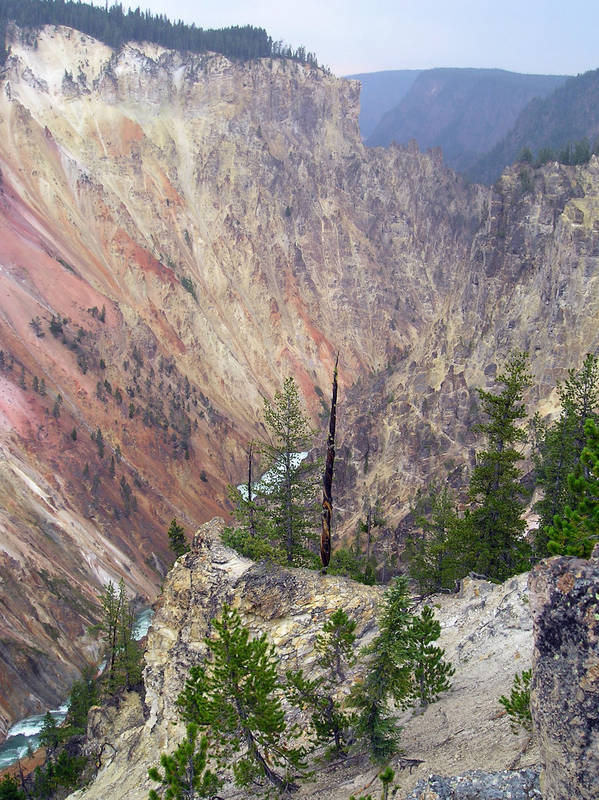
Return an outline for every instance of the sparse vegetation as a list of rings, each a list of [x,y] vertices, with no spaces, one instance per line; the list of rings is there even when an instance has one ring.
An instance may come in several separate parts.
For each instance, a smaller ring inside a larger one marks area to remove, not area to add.
[[[197,300],[195,289],[193,282],[190,278],[186,276],[182,276],[180,279],[182,287],[190,294],[191,294],[194,299]]]

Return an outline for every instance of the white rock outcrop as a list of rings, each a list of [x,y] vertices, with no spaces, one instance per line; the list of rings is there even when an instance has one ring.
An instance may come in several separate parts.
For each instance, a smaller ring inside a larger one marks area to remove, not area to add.
[[[301,667],[310,672],[314,659],[314,640],[327,616],[341,605],[357,622],[358,648],[368,642],[376,632],[376,612],[383,590],[306,570],[260,565],[244,559],[219,543],[223,520],[215,519],[197,531],[192,550],[178,560],[167,577],[148,638],[145,675],[146,709],[135,694],[127,697],[119,709],[91,710],[89,720],[90,752],[101,753],[98,775],[90,786],[71,795],[71,800],[103,800],[108,797],[130,800],[145,798],[150,787],[146,769],[157,762],[161,752],[174,748],[182,732],[174,704],[190,666],[203,658],[210,623],[226,601],[239,609],[247,625],[257,634],[266,633],[281,655],[281,669]],[[537,754],[525,737],[514,736],[497,698],[509,690],[514,673],[530,666],[532,639],[525,574],[499,586],[466,578],[459,596],[442,595],[431,599],[443,629],[440,642],[456,669],[452,688],[442,699],[422,712],[402,713],[404,756],[424,762],[411,771],[397,771],[402,793],[406,793],[419,779],[432,772],[456,775],[470,769],[498,770],[537,762]],[[378,774],[365,755],[319,769],[318,783],[304,784],[297,797],[345,800],[353,793],[361,793]],[[348,676],[348,685],[360,675],[359,663]],[[223,790],[227,796],[239,794],[232,786]]]

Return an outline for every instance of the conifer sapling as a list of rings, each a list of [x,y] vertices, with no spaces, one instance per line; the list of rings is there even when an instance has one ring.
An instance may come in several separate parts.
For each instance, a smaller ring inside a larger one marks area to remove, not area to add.
[[[286,693],[290,701],[298,707],[307,709],[311,714],[311,720],[318,742],[325,744],[334,741],[330,753],[337,757],[343,754],[351,721],[350,716],[342,711],[340,704],[334,698],[335,689],[339,681],[345,679],[344,667],[355,663],[353,648],[356,624],[342,609],[337,609],[331,617],[323,626],[322,633],[318,635],[315,644],[318,654],[317,663],[325,672],[324,679],[309,680],[303,676],[303,670],[286,672]]]
[[[172,754],[161,754],[160,763],[163,769],[162,775],[157,767],[153,767],[148,770],[148,774],[151,779],[161,784],[159,790],[151,789],[148,796],[148,800],[159,800],[160,796],[165,800],[196,800],[196,798],[214,798],[221,783],[215,774],[207,768],[208,750],[208,739],[203,735],[198,743],[198,726],[193,723],[188,723],[186,732],[186,736]]]
[[[281,702],[282,691],[277,673],[277,659],[272,645],[268,644],[265,635],[252,640],[238,613],[225,604],[220,619],[213,622],[215,635],[206,641],[212,659],[208,663],[192,667],[184,689],[177,701],[183,720],[196,724],[209,735],[212,753],[219,767],[232,770],[236,785],[243,787],[265,778],[278,792],[294,788],[294,778],[304,772],[304,748],[292,745],[300,734],[299,728],[287,724]]]
[[[379,633],[364,652],[368,657],[364,679],[353,688],[349,701],[350,706],[357,710],[356,733],[368,742],[372,760],[376,763],[384,763],[397,751],[400,729],[388,706],[388,701],[391,697],[400,705],[411,689],[411,676],[407,643],[413,616],[410,611],[411,605],[406,578],[400,575],[386,591],[379,617]]]
[[[451,685],[449,679],[456,671],[451,663],[443,660],[445,650],[432,644],[439,638],[441,629],[440,624],[434,617],[433,609],[427,604],[420,615],[414,617],[409,631],[408,656],[412,668],[413,680],[412,686],[404,701],[404,705],[411,705],[416,701],[423,707],[436,700],[441,693],[448,690]]]

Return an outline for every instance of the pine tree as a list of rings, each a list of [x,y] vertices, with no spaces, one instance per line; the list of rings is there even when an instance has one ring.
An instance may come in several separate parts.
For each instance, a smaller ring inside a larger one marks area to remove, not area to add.
[[[435,619],[432,608],[425,605],[420,615],[414,617],[409,631],[408,657],[412,670],[413,681],[411,689],[405,700],[405,705],[411,705],[417,701],[423,708],[438,698],[441,693],[448,690],[451,685],[449,679],[456,671],[450,663],[443,660],[444,649],[431,644],[439,638],[441,630],[440,623]]]
[[[206,736],[202,736],[198,744],[198,726],[193,723],[188,723],[186,733],[186,737],[172,754],[161,754],[160,763],[164,772],[160,773],[157,767],[152,767],[148,772],[149,778],[161,784],[161,796],[155,789],[150,790],[148,800],[159,800],[160,796],[167,800],[196,800],[196,798],[216,798],[221,781],[207,768],[208,752],[208,740]]]
[[[122,598],[110,580],[100,598],[102,613],[102,618],[96,629],[101,633],[105,645],[107,664],[107,680],[109,691],[113,691],[117,684],[118,640],[118,623],[120,615]]]
[[[368,741],[372,759],[377,763],[384,763],[397,751],[400,729],[388,707],[388,699],[393,698],[398,705],[403,703],[411,688],[411,677],[409,661],[408,638],[413,618],[406,577],[399,576],[386,591],[379,618],[379,633],[363,653],[369,657],[366,666],[366,673],[362,682],[355,685],[349,699],[349,705],[357,710],[356,727],[357,734]]]
[[[39,742],[42,747],[46,747],[48,751],[48,755],[51,755],[61,741],[63,741],[62,731],[57,725],[54,717],[49,710],[44,716],[39,736]]]
[[[343,754],[351,719],[343,712],[339,703],[334,697],[335,691],[339,681],[345,679],[344,667],[355,664],[354,648],[356,623],[341,609],[337,609],[331,617],[323,626],[322,632],[317,636],[315,646],[318,655],[317,663],[325,672],[325,678],[310,680],[304,677],[302,670],[286,672],[286,693],[291,702],[297,706],[309,710],[317,741],[324,744],[333,743],[331,752],[335,757]]]
[[[168,535],[170,548],[177,558],[186,553],[190,549],[184,535],[184,528],[178,524],[176,518],[172,518],[168,531]]]
[[[262,467],[265,473],[258,483],[252,481],[253,457],[254,450],[251,443],[248,453],[248,480],[241,490],[231,486],[229,494],[235,506],[235,515],[240,525],[235,529],[225,529],[223,542],[255,560],[265,559],[297,566],[304,565],[316,567],[317,561],[316,552],[308,546],[318,538],[314,529],[317,521],[316,500],[318,463],[308,463],[301,455],[310,445],[313,434],[308,419],[301,412],[298,390],[292,377],[284,382],[283,390],[276,393],[273,403],[264,400],[264,419],[270,442],[259,444],[258,448],[262,456]]]
[[[278,792],[294,787],[293,778],[304,769],[304,748],[292,746],[292,742],[299,734],[298,728],[287,725],[281,703],[281,688],[277,674],[277,660],[272,646],[267,643],[265,635],[251,640],[249,632],[243,625],[238,612],[225,605],[220,620],[213,621],[215,636],[206,641],[212,659],[207,664],[192,666],[184,689],[177,701],[183,719],[207,731],[218,765],[232,769],[236,786],[247,786],[259,779],[266,779]]]
[[[223,542],[244,555],[256,561],[266,560],[278,563],[284,563],[285,555],[283,548],[274,539],[272,531],[272,525],[265,502],[259,498],[255,487],[254,472],[254,444],[252,440],[248,446],[248,460],[247,481],[240,487],[228,486],[229,497],[234,506],[234,515],[238,523],[236,528],[226,528],[223,534]]]
[[[453,496],[447,487],[440,488],[434,485],[428,492],[418,498],[414,512],[416,530],[407,537],[404,558],[408,559],[410,576],[418,582],[420,590],[426,595],[454,588],[456,580],[464,576],[461,553],[464,547],[465,533],[465,526],[458,516]]]
[[[333,613],[328,621],[324,623],[321,634],[316,637],[315,647],[318,654],[317,662],[328,673],[329,681],[333,684],[337,680],[345,680],[344,665],[352,666],[356,660],[353,650],[355,639],[356,622],[350,619],[344,609],[340,608]]]
[[[315,500],[317,485],[315,471],[318,465],[299,458],[299,454],[309,448],[315,434],[301,410],[298,390],[293,377],[285,379],[282,391],[275,393],[274,402],[264,401],[264,419],[271,442],[261,447],[265,460],[266,475],[262,479],[261,495],[273,524],[273,536],[284,548],[288,565],[315,565],[316,556],[308,547],[308,542],[317,540],[314,532],[315,518]]]
[[[92,440],[96,443],[99,458],[103,460],[105,447],[104,438],[101,430],[98,426],[96,432],[92,433],[91,436]]]
[[[119,586],[119,594],[122,594],[121,611],[118,626],[118,658],[119,684],[125,688],[130,689],[139,684],[142,678],[142,654],[141,649],[135,637],[136,616],[132,604],[126,597],[124,583],[121,578]]]
[[[134,637],[135,615],[131,604],[127,596],[124,582],[121,578],[118,589],[110,581],[101,596],[102,616],[100,623],[95,628],[101,635],[105,645],[107,663],[106,686],[108,692],[112,694],[120,687],[131,688],[141,681],[141,651]]]
[[[287,670],[286,675],[286,681],[285,692],[291,704],[310,713],[311,722],[316,736],[316,741],[325,745],[332,743],[329,753],[334,757],[338,757],[344,754],[351,720],[350,716],[342,711],[340,704],[333,697],[333,687],[320,679],[309,680],[304,675],[302,670],[297,671]]]
[[[377,565],[372,557],[373,537],[373,529],[382,527],[385,522],[380,510],[380,504],[378,499],[373,506],[369,498],[365,498],[364,503],[364,519],[361,518],[358,523],[359,533],[366,533],[366,550],[365,559],[367,565],[371,565],[374,572]]]
[[[568,478],[569,489],[576,503],[574,507],[566,506],[563,515],[555,517],[553,525],[547,529],[548,551],[553,555],[565,555],[589,558],[594,546],[599,540],[599,426],[594,420],[589,418],[584,425],[584,432],[586,436],[586,444],[580,456],[581,474],[571,473]]]
[[[539,515],[538,532],[535,541],[535,554],[538,559],[547,555],[547,529],[551,526],[556,515],[563,515],[566,506],[575,504],[575,499],[569,487],[568,478],[569,473],[579,474],[580,460],[585,441],[584,425],[587,418],[598,419],[596,409],[599,404],[599,360],[593,354],[587,354],[579,371],[570,370],[564,385],[557,388],[561,404],[560,417],[551,425],[545,425],[537,415],[532,422],[535,435],[534,457],[536,482],[543,492],[543,498],[535,504],[535,510]]]
[[[504,708],[510,719],[510,726],[513,733],[517,734],[520,727],[524,728],[529,734],[532,733],[532,716],[530,706],[530,685],[532,678],[532,670],[525,670],[521,674],[516,673],[510,693],[509,697],[503,695],[499,698],[499,702]]]
[[[19,785],[17,781],[13,776],[6,774],[0,781],[0,800],[25,800],[26,796],[24,792],[19,789]]]
[[[68,706],[68,710],[65,722],[70,736],[84,733],[86,728],[88,712],[90,708],[98,703],[99,699],[98,687],[95,677],[95,671],[90,667],[83,667],[81,678],[73,684],[70,694]]]
[[[472,528],[476,542],[475,549],[470,552],[471,568],[493,580],[502,581],[515,574],[526,570],[530,564],[530,549],[523,537],[526,525],[522,515],[525,507],[526,492],[521,482],[522,475],[517,463],[523,458],[519,448],[526,440],[525,431],[516,424],[526,416],[522,393],[531,384],[527,353],[516,353],[509,360],[504,371],[497,376],[497,383],[504,388],[497,394],[478,389],[483,412],[489,420],[477,426],[487,439],[487,449],[477,453],[468,493],[475,502],[471,516]]]

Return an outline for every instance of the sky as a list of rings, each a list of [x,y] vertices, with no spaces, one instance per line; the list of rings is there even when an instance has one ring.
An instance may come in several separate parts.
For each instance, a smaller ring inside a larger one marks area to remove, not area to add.
[[[204,0],[200,3],[189,0],[140,0],[130,4],[207,28],[250,24],[265,28],[273,38],[294,46],[303,45],[337,75],[393,69],[423,69],[435,67],[490,67],[530,73],[555,74],[575,74],[599,67],[599,50],[597,36],[599,29],[599,0],[254,0]]]

